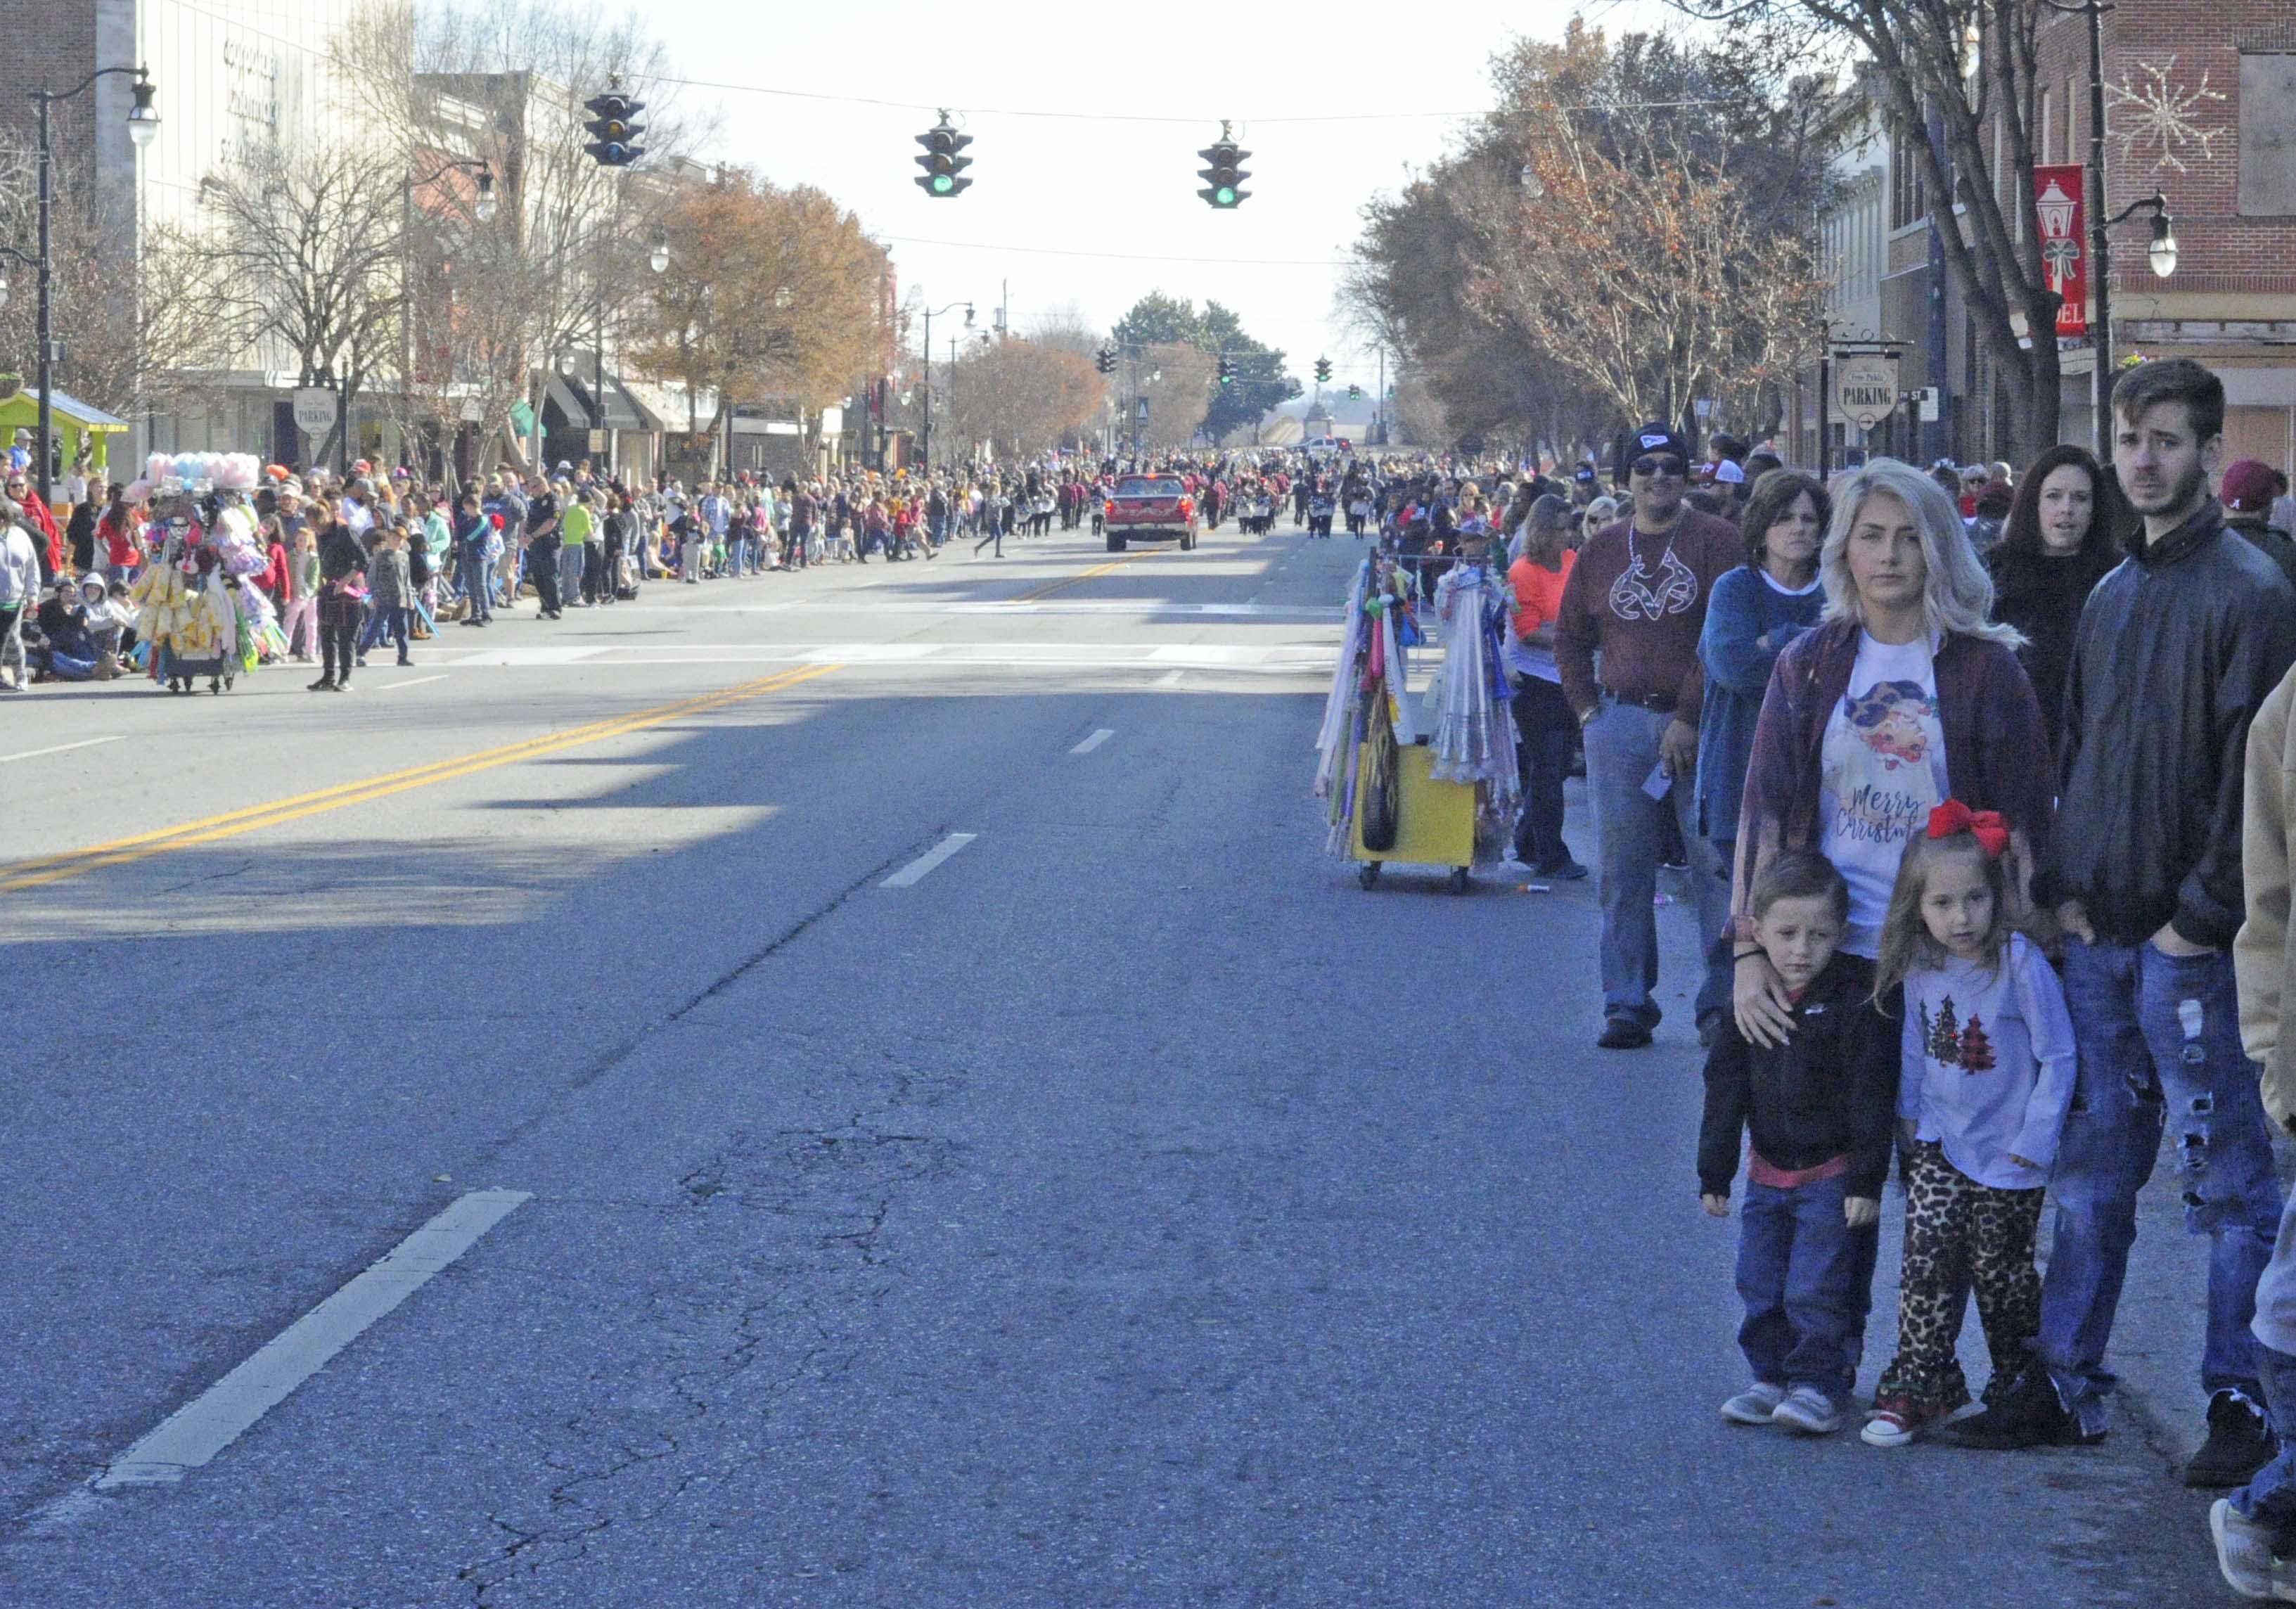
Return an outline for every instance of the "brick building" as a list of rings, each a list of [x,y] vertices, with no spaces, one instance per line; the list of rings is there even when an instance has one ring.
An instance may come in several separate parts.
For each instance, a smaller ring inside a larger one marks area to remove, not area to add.
[[[2175,274],[2161,279],[2148,266],[2146,214],[2113,230],[2111,297],[2115,357],[2190,355],[2223,374],[2228,395],[2227,456],[2253,456],[2296,471],[2296,0],[2120,0],[2103,19],[2108,218],[2155,191],[2166,195],[2180,250]],[[1938,229],[1956,226],[1935,208],[1901,129],[1890,129],[1876,164],[1861,153],[1847,165],[1858,179],[1819,230],[1836,277],[1835,311],[1862,327],[1866,308],[1879,306],[1877,333],[1898,349],[1905,406],[1869,434],[1833,420],[1834,462],[1860,448],[1926,461],[1945,456],[1964,463],[2003,457],[2014,431],[1999,365],[1948,274]],[[2037,165],[2085,164],[2089,157],[2091,95],[2086,18],[2050,12],[2042,22],[2035,97],[2026,114]],[[2090,340],[2060,339],[2062,440],[2093,442]],[[1869,240],[1874,179],[1882,186],[1878,300],[1864,281],[1865,261],[1835,243]],[[1814,462],[1816,386],[1810,376],[1797,452]],[[1876,111],[1862,85],[1849,91],[1849,127]],[[2005,159],[1984,180],[2004,189],[2016,182]],[[2030,203],[2010,207],[2013,227],[2035,227]],[[1925,388],[1936,400],[1926,411],[1910,399]]]

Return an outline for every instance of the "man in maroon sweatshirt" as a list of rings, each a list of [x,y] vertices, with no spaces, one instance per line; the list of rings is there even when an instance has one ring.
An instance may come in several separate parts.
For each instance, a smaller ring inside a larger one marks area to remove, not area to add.
[[[1669,426],[1650,423],[1621,443],[1633,513],[1591,537],[1578,554],[1562,599],[1555,652],[1562,687],[1582,725],[1587,770],[1587,795],[1598,835],[1597,888],[1603,919],[1600,958],[1605,1024],[1597,1044],[1616,1050],[1647,1046],[1661,1013],[1651,996],[1659,974],[1654,902],[1664,811],[1674,811],[1687,853],[1700,948],[1710,958],[1695,1006],[1702,1034],[1728,1009],[1732,980],[1726,953],[1718,944],[1728,915],[1729,890],[1696,817],[1694,780],[1703,677],[1697,653],[1711,586],[1723,572],[1743,561],[1743,540],[1731,523],[1685,504],[1691,456],[1686,442]]]

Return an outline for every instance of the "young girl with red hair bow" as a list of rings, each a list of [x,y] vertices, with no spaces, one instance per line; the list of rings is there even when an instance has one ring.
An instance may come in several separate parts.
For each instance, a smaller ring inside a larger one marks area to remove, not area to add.
[[[1993,1367],[1988,1401],[2024,1369],[2039,1326],[2040,1284],[2033,1252],[2046,1186],[2074,1087],[2074,1041],[2062,989],[2046,957],[2009,924],[2009,889],[2002,858],[2011,836],[2000,816],[1950,800],[1931,811],[1926,832],[1907,843],[1880,936],[1879,989],[1904,986],[1898,1117],[1906,1161],[1906,1210],[1898,1351],[1881,1379],[1863,1439],[1875,1447],[1899,1447],[1964,1410],[1972,1399],[1956,1353],[1966,1293],[1973,1287]]]

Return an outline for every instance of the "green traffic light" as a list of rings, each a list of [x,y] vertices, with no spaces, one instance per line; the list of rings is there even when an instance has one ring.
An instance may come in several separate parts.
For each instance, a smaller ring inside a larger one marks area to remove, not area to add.
[[[954,180],[950,176],[944,174],[935,174],[931,179],[931,187],[936,194],[949,194],[953,189]]]
[[[1229,186],[1218,186],[1215,192],[1216,204],[1224,207],[1234,205],[1237,198],[1235,190]]]

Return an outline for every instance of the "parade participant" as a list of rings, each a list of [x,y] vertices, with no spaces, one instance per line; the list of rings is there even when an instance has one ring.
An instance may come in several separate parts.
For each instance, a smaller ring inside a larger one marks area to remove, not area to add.
[[[1900,1448],[1963,1408],[1971,1398],[1955,1349],[1972,1287],[1993,1368],[1984,1400],[1999,1400],[2029,1365],[2040,1318],[2040,1283],[2033,1254],[2045,1191],[2075,1081],[2073,1031],[2057,976],[2037,947],[2010,928],[2010,890],[2003,862],[2011,837],[2002,818],[1949,800],[1931,811],[1924,831],[1905,849],[1882,932],[1877,984],[1884,997],[1901,987],[1902,1075],[1896,1105],[1906,1155],[1906,1221],[1897,1354],[1882,1375],[1862,1440],[1874,1447]]]
[[[2222,448],[2225,390],[2216,376],[2191,359],[2161,359],[2123,371],[2112,392],[2115,472],[2141,521],[2128,555],[2088,596],[2074,639],[2062,754],[2060,822],[2043,869],[2065,937],[2064,975],[2079,1048],[2079,1086],[2053,1185],[2055,1217],[2041,1315],[2040,1360],[2016,1390],[1956,1430],[1955,1440],[1992,1449],[2095,1442],[2106,1434],[2104,1358],[2136,1232],[2136,1206],[2173,1111],[2187,1231],[2210,1237],[2206,1337],[2198,1373],[2209,1400],[2209,1437],[2185,1470],[2192,1486],[2238,1486],[2273,1456],[2249,1320],[2284,1204],[2256,1078],[2241,1047],[2230,946],[2242,919],[2243,751],[2249,721],[2296,658],[2296,594],[2265,554],[2226,530],[2209,483]]]
[[[1596,823],[1604,1027],[1597,1044],[1607,1049],[1648,1046],[1661,1013],[1652,995],[1659,971],[1654,900],[1663,812],[1674,813],[1690,846],[1689,875],[1702,949],[1718,940],[1729,906],[1710,846],[1695,834],[1694,775],[1704,683],[1695,653],[1713,581],[1742,558],[1736,528],[1684,505],[1690,456],[1686,442],[1663,423],[1638,431],[1628,469],[1634,505],[1630,517],[1597,533],[1582,549],[1563,592],[1556,644],[1559,677],[1585,735],[1588,800]],[[1727,1007],[1727,966],[1715,963],[1697,995],[1702,1029]]]
[[[1837,948],[1848,913],[1849,891],[1839,872],[1816,852],[1801,850],[1775,858],[1752,898],[1755,938],[1793,995],[1797,1030],[1779,1047],[1751,1045],[1726,1021],[1708,1057],[1697,1168],[1703,1211],[1726,1218],[1742,1138],[1751,1133],[1748,1191],[1742,1213],[1735,1285],[1746,1311],[1738,1336],[1754,1382],[1721,1406],[1725,1420],[1823,1436],[1837,1430],[1857,1374],[1878,1242],[1879,1204],[1889,1164],[1898,1083],[1898,1026],[1877,1005],[1862,968],[1840,965]]]

